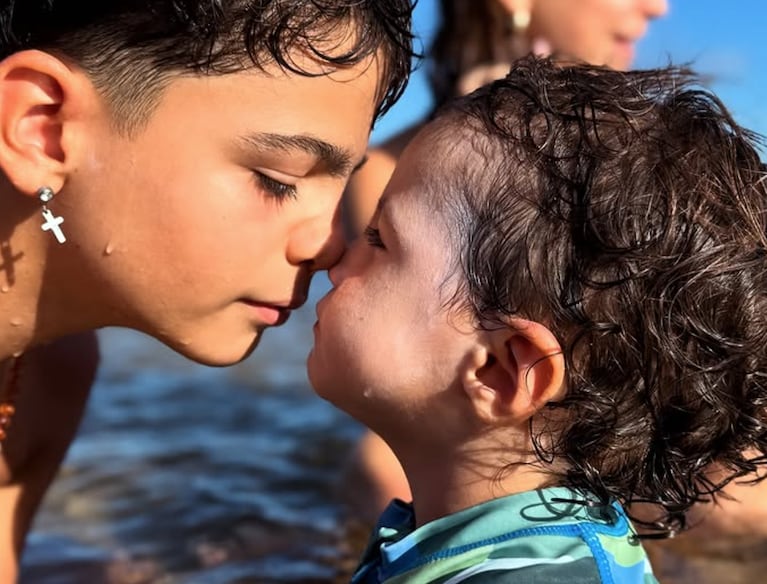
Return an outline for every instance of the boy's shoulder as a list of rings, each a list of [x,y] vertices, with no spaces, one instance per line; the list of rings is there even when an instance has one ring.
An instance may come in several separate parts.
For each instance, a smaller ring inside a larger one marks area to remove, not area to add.
[[[413,529],[412,508],[401,502],[394,502],[382,515],[353,583],[383,582],[387,584],[442,583],[490,584],[496,582],[522,582],[529,584],[564,582],[579,584],[613,583],[618,584],[645,584],[656,583],[644,550],[634,536],[634,531],[622,508],[616,504],[608,506],[596,505],[567,489],[552,488],[527,492],[492,500]]]

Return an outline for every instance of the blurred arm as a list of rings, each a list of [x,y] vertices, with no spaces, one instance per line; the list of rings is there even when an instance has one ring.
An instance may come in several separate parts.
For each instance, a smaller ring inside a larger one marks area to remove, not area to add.
[[[366,163],[356,172],[352,175],[344,195],[345,217],[346,228],[350,240],[360,235],[368,225],[377,205],[378,201],[386,186],[394,170],[398,158],[407,144],[417,132],[420,126],[414,126],[395,136],[380,146],[369,150]]]
[[[98,344],[95,333],[86,333],[62,339],[25,353],[21,372],[17,408],[0,460],[0,582],[7,583],[15,582],[18,576],[18,566],[25,539],[35,513],[47,489],[55,476],[80,423],[99,362]]]

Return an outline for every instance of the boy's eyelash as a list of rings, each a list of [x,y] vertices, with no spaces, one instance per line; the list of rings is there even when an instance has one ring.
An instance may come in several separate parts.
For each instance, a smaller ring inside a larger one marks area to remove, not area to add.
[[[263,173],[257,171],[253,171],[255,176],[263,189],[267,191],[270,195],[279,200],[294,199],[297,197],[297,189],[295,185],[287,184],[281,182]]]
[[[385,249],[385,247],[381,238],[379,230],[370,226],[367,226],[364,231],[365,236],[369,245]]]

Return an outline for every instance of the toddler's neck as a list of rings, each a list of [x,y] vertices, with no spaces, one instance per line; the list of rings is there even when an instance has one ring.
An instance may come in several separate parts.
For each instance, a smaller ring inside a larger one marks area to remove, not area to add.
[[[412,493],[417,526],[495,498],[545,487],[551,486],[551,476],[542,469],[533,456],[516,456],[508,450],[504,452],[489,449],[482,451],[474,447],[470,449],[460,448],[451,451],[425,452],[421,457],[414,452],[398,454],[408,478]]]

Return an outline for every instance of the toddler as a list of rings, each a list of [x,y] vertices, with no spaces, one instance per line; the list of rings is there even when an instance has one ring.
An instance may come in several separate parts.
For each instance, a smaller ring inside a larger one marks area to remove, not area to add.
[[[413,505],[395,500],[380,518],[353,583],[655,583],[640,538],[668,536],[684,529],[686,512],[697,502],[712,499],[730,480],[758,470],[767,451],[767,268],[767,186],[754,135],[738,126],[716,97],[696,84],[692,73],[674,68],[624,73],[585,65],[562,67],[531,57],[520,62],[507,77],[447,106],[407,147],[363,239],[355,243],[329,275],[334,287],[318,304],[315,343],[308,360],[309,377],[317,393],[382,435],[401,461],[413,492]]]

